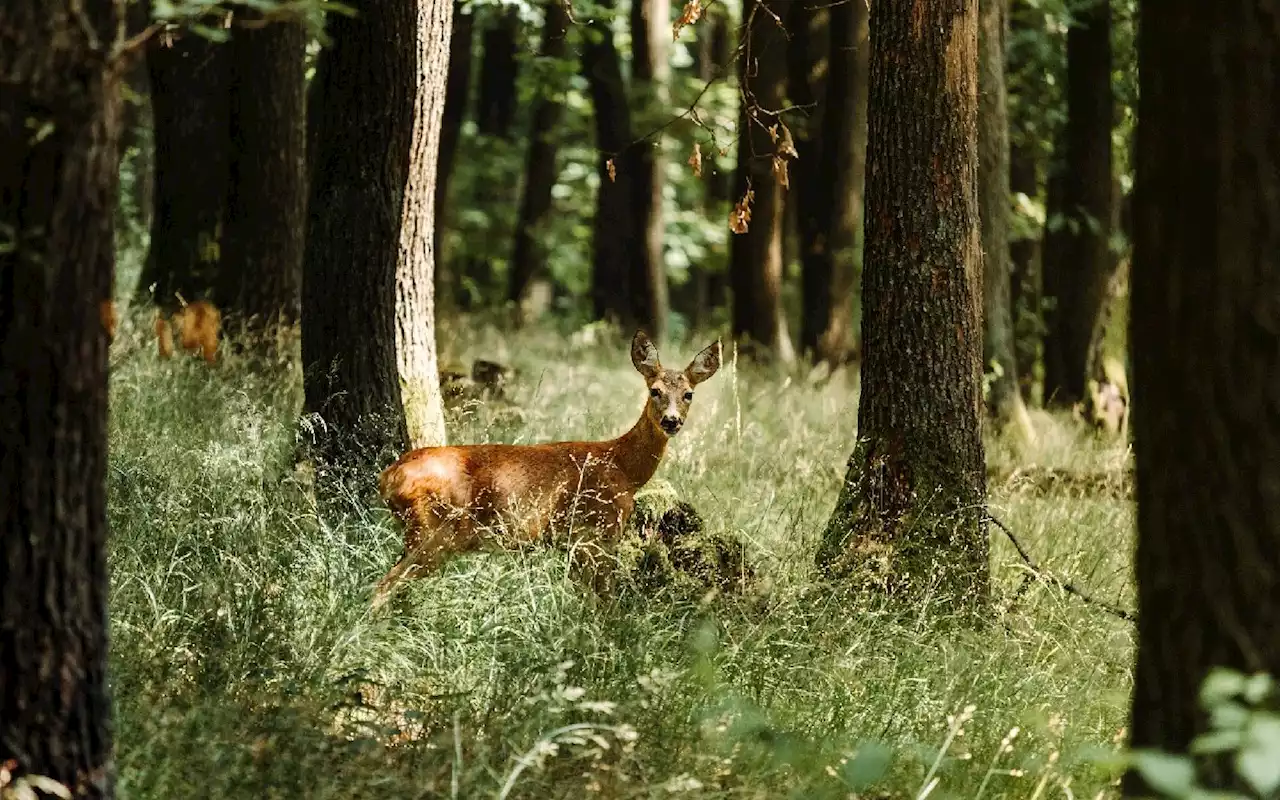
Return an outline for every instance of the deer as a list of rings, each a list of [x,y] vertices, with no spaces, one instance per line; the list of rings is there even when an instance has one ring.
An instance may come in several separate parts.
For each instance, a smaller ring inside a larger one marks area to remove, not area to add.
[[[555,531],[567,530],[571,543],[571,569],[604,596],[611,591],[611,571],[605,562],[609,550],[620,540],[634,508],[635,493],[653,478],[669,442],[684,426],[697,386],[712,377],[721,365],[721,348],[718,340],[700,351],[683,370],[666,369],[661,364],[657,348],[643,330],[635,332],[631,345],[631,363],[644,379],[648,394],[636,424],[620,436],[605,441],[566,441],[523,445],[503,444],[426,447],[407,451],[379,475],[379,492],[384,503],[403,526],[404,548],[402,556],[374,588],[373,609],[383,606],[400,580],[431,575],[451,556],[482,550],[494,541],[493,531],[500,530],[523,546],[547,541]]]

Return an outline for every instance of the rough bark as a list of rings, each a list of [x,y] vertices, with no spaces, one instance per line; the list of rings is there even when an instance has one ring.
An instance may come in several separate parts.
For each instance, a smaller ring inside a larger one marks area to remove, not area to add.
[[[445,428],[437,358],[434,277],[435,254],[433,228],[437,162],[449,69],[449,55],[452,0],[417,0],[416,93],[407,185],[404,192],[399,260],[397,274],[396,343],[403,404],[410,445],[414,448],[445,445]]]
[[[794,361],[795,356],[782,303],[784,209],[785,189],[774,175],[774,157],[779,149],[767,129],[780,122],[777,112],[784,106],[787,74],[785,35],[773,18],[786,19],[788,0],[747,0],[744,11],[745,41],[738,54],[738,76],[743,98],[739,118],[738,166],[735,175],[734,202],[742,201],[749,188],[754,194],[748,231],[734,235],[731,244],[730,279],[732,286],[732,333],[747,353],[788,363]]]
[[[123,5],[105,0],[18,0],[0,5],[0,154],[0,354],[0,550],[0,763],[16,760],[15,775],[41,775],[67,785],[77,797],[110,798],[113,794],[111,707],[107,683],[107,338],[102,310],[111,297],[114,266],[113,231],[118,188],[121,62],[112,62],[123,28]]]
[[[480,134],[509,140],[514,133],[513,125],[517,108],[518,38],[520,27],[518,11],[513,5],[498,11],[496,17],[482,35],[482,55],[476,113],[477,129]]]
[[[665,163],[662,152],[663,133],[659,131],[648,140],[634,145],[635,170],[633,210],[638,243],[645,250],[644,265],[647,271],[640,279],[644,282],[647,301],[646,315],[638,322],[657,340],[665,335],[669,299],[665,265],[665,217],[663,211],[663,192],[666,184]],[[631,0],[631,48],[632,92],[641,102],[640,127],[644,133],[666,120],[659,119],[668,113],[668,86],[670,77],[668,45],[671,39],[671,0]]]
[[[1196,699],[1202,679],[1215,666],[1280,674],[1280,514],[1280,389],[1277,353],[1280,287],[1280,159],[1275,132],[1280,129],[1280,73],[1260,66],[1280,62],[1276,2],[1157,2],[1141,1],[1140,73],[1130,331],[1132,348],[1138,537],[1135,560],[1139,620],[1130,745],[1184,752],[1190,740],[1208,726]],[[1210,769],[1203,779],[1208,787],[1229,788],[1221,772]],[[1143,788],[1129,775],[1127,794],[1136,795]]]
[[[1111,84],[1110,0],[1102,0],[1078,11],[1067,36],[1067,121],[1062,141],[1065,147],[1060,172],[1062,225],[1047,232],[1044,253],[1044,290],[1056,302],[1047,319],[1048,330],[1045,342],[1045,403],[1068,406],[1084,399],[1090,348],[1114,263],[1108,250],[1112,213],[1112,150],[1113,98]]]
[[[581,66],[589,85],[593,103],[599,183],[593,231],[592,297],[595,317],[602,319],[614,319],[625,327],[641,324],[652,316],[657,300],[652,294],[651,269],[648,250],[641,245],[640,232],[635,229],[634,185],[638,177],[638,147],[632,147],[632,121],[618,53],[611,30],[601,21],[593,21],[583,46]]]
[[[1012,427],[1023,438],[1034,438],[1034,432],[1020,392],[1015,354],[1009,242],[1010,213],[1010,152],[1005,70],[1005,45],[1008,21],[1008,0],[980,0],[979,65],[979,167],[978,176],[983,258],[984,298],[984,368],[991,370],[987,406],[991,418],[998,428]]]
[[[474,16],[469,10],[464,14],[461,0],[454,0],[449,55],[449,68],[440,138],[435,195],[434,236],[436,260],[436,283],[440,288],[438,299],[451,298],[456,292],[453,278],[446,269],[448,259],[444,249],[444,233],[449,201],[449,190],[462,127],[466,115],[470,91],[473,56]]]
[[[816,558],[828,575],[847,575],[878,584],[883,591],[910,602],[930,596],[942,607],[984,608],[989,594],[988,540],[986,535],[984,454],[981,436],[981,259],[977,197],[977,0],[887,0],[876,5],[871,45],[862,384],[858,416],[859,441],[849,460],[846,479]]]
[[[155,192],[150,248],[139,282],[138,294],[169,310],[179,307],[178,293],[188,302],[211,297],[220,255],[220,242],[229,178],[230,48],[190,32],[179,33],[170,45],[162,41],[147,49],[155,136]]]
[[[408,437],[398,377],[396,338],[397,279],[405,195],[410,173],[410,148],[414,130],[418,76],[417,39],[418,0],[355,3],[358,16],[329,15],[327,25],[331,43],[320,55],[315,76],[308,212],[302,299],[302,346],[306,411],[325,421],[312,424],[318,477],[323,483],[351,477],[370,482],[378,469],[404,449]]]
[[[292,325],[299,318],[302,262],[306,227],[306,162],[305,53],[307,34],[300,22],[281,21],[260,28],[248,27],[237,29],[230,45],[232,58],[230,131],[231,137],[230,182],[215,300],[230,331],[258,334],[252,338],[269,351],[277,342],[268,333],[278,325]]]
[[[517,307],[517,319],[524,321],[519,310],[531,281],[545,271],[546,252],[540,241],[540,230],[552,208],[552,194],[558,174],[556,133],[563,115],[562,86],[547,87],[540,95],[533,112],[523,191],[520,204],[513,255],[509,275],[508,299]],[[545,5],[545,20],[539,54],[542,59],[558,61],[565,57],[569,20],[562,0],[550,0]]]

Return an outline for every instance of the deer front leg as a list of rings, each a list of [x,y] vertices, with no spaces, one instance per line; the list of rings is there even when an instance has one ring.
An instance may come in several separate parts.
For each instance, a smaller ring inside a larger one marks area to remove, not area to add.
[[[431,506],[414,508],[403,519],[406,528],[405,550],[401,557],[379,582],[374,590],[371,610],[377,610],[387,602],[397,584],[403,580],[420,578],[435,572],[450,555],[465,549],[472,538],[470,522],[462,515]]]
[[[611,599],[616,596],[618,560],[616,554],[616,547],[623,534],[625,523],[631,513],[633,502],[630,496],[589,501],[582,516],[581,535],[575,536],[570,544],[570,573],[574,580],[591,588],[597,600]]]

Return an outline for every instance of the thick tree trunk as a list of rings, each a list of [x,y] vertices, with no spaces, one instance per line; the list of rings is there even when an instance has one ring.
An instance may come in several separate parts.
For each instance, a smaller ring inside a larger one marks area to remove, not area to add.
[[[229,134],[231,48],[189,32],[178,35],[172,44],[158,43],[147,48],[155,135],[155,193],[150,249],[138,286],[139,297],[154,299],[162,308],[173,309],[179,306],[178,293],[188,302],[211,297],[220,255],[221,234],[229,180],[230,139]]]
[[[1048,331],[1045,342],[1045,403],[1068,406],[1084,399],[1090,348],[1112,270],[1109,242],[1112,214],[1112,145],[1113,101],[1111,83],[1110,1],[1103,0],[1079,12],[1067,36],[1067,88],[1068,116],[1063,139],[1065,150],[1060,176],[1063,225],[1047,233],[1044,254],[1045,293],[1056,301],[1048,318]]]
[[[307,232],[302,299],[302,341],[306,411],[324,420],[311,426],[316,440],[317,475],[324,483],[352,477],[371,482],[380,467],[403,450],[408,438],[397,368],[396,327],[397,285],[405,191],[409,183],[419,66],[417,54],[418,0],[355,3],[358,16],[329,15],[327,29],[332,42],[320,55],[315,77]]]
[[[513,127],[517,107],[518,45],[520,22],[517,7],[511,6],[496,11],[494,18],[481,36],[482,55],[476,113],[477,129],[480,134],[509,140],[514,133]]]
[[[1280,675],[1280,519],[1276,488],[1280,483],[1280,387],[1277,383],[1277,300],[1280,296],[1280,163],[1275,143],[1280,124],[1280,73],[1260,66],[1280,63],[1280,37],[1273,4],[1241,0],[1156,2],[1141,0],[1140,75],[1131,310],[1138,539],[1135,561],[1139,617],[1130,746],[1184,752],[1191,739],[1208,728],[1197,699],[1202,680],[1213,666]],[[1202,777],[1208,787],[1231,788],[1221,772]],[[1136,795],[1141,788],[1131,775],[1127,793]]]
[[[980,0],[979,67],[979,194],[983,253],[984,301],[984,368],[993,371],[989,384],[988,411],[997,428],[1012,428],[1024,439],[1034,439],[1035,433],[1020,393],[1015,354],[1009,248],[1010,198],[1010,153],[1005,71],[1005,43],[1007,36],[1008,0]]]
[[[121,42],[123,4],[101,0],[15,0],[0,5],[0,154],[0,383],[0,584],[0,763],[16,760],[15,776],[41,775],[64,784],[77,797],[108,798],[113,795],[111,708],[107,684],[107,335],[102,311],[112,295],[114,263],[113,230],[118,188],[121,63],[111,61]]]
[[[988,603],[989,577],[980,391],[982,274],[977,197],[977,0],[887,0],[876,5],[871,48],[862,385],[858,416],[859,441],[849,460],[846,480],[818,552],[818,564],[830,575],[855,574],[910,602],[931,596],[944,607],[954,604],[980,609]]]
[[[543,91],[534,107],[524,185],[519,211],[513,256],[509,274],[508,299],[517,307],[517,320],[524,321],[521,306],[531,281],[545,271],[546,252],[541,242],[541,228],[552,208],[552,194],[558,174],[556,133],[564,112],[559,91]],[[541,58],[558,61],[565,57],[569,20],[562,0],[549,0],[545,5],[545,19],[540,50]]]
[[[658,304],[652,294],[651,269],[646,248],[641,245],[640,232],[635,229],[634,185],[638,177],[638,147],[632,147],[632,123],[618,54],[610,28],[598,21],[591,24],[582,49],[582,69],[589,84],[593,102],[600,188],[598,192],[594,219],[592,293],[595,317],[615,320],[625,327],[643,324]]]
[[[746,39],[738,57],[738,74],[743,98],[739,118],[738,166],[735,176],[734,202],[742,202],[748,191],[754,193],[750,205],[750,221],[745,233],[736,233],[731,241],[732,333],[747,351],[788,364],[796,359],[782,303],[784,208],[785,188],[775,176],[775,158],[790,166],[791,157],[779,152],[783,130],[778,113],[784,104],[787,73],[785,36],[773,17],[786,19],[788,0],[747,0],[744,8]],[[775,144],[768,129],[778,124],[779,142]]]
[[[665,335],[668,304],[668,291],[665,264],[665,219],[663,211],[663,193],[666,182],[662,144],[663,138],[661,130],[649,140],[634,145],[636,175],[632,187],[634,194],[635,229],[639,244],[645,250],[644,263],[647,272],[639,278],[644,282],[647,307],[639,323],[655,338],[661,339]],[[659,119],[668,113],[668,85],[670,76],[668,46],[671,35],[670,0],[631,0],[632,70],[633,96],[640,98],[642,104],[641,127],[646,131],[665,121]]]
[[[278,325],[291,325],[299,319],[302,263],[306,225],[306,192],[305,51],[308,35],[300,22],[284,21],[257,28],[236,29],[232,44],[230,189],[222,238],[222,256],[215,299],[230,329],[259,334],[258,341],[269,352],[277,342],[269,333]]]
[[[1032,402],[1036,368],[1041,342],[1041,300],[1038,235],[1030,235],[1012,240],[1009,247],[1011,302],[1014,337],[1014,357],[1020,394],[1025,405]],[[1010,153],[1010,191],[1016,193],[1023,193],[1033,200],[1039,196],[1038,171],[1035,154],[1027,147],[1012,146]]]
[[[470,91],[473,56],[474,16],[469,10],[464,14],[462,0],[454,0],[453,8],[448,75],[439,150],[435,191],[434,236],[436,263],[436,284],[440,290],[437,294],[438,299],[450,298],[456,295],[455,282],[447,270],[448,258],[444,248],[444,235],[449,203],[449,192],[462,126],[466,116]]]
[[[435,255],[433,229],[437,162],[448,78],[452,0],[416,0],[418,11],[416,56],[416,93],[407,185],[404,191],[399,261],[397,272],[396,343],[403,404],[410,447],[444,446],[446,437],[437,358],[434,277]]]

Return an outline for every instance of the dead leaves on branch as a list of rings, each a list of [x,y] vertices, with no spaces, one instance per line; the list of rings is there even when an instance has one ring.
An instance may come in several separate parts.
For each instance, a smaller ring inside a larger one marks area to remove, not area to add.
[[[616,165],[614,159],[610,157],[606,162],[607,173],[611,182],[616,182]]]
[[[783,189],[789,189],[789,161],[799,158],[791,131],[779,118],[772,126],[764,126],[775,146],[771,159],[773,180]],[[743,196],[735,205],[730,214],[730,227],[734,234],[744,234],[748,232],[751,216],[751,205],[754,199],[754,192],[748,181],[748,188]],[[695,145],[695,156],[701,156]],[[692,156],[689,163],[693,164]],[[699,170],[700,165],[694,169]]]
[[[730,227],[734,234],[744,234],[748,231],[751,218],[751,205],[754,200],[754,192],[748,180],[748,188],[742,197],[735,205],[730,214]]]
[[[703,158],[701,150],[700,143],[695,142],[693,150],[687,162],[692,169],[695,177],[702,177],[702,164]]]
[[[688,0],[685,4],[680,16],[673,25],[673,41],[678,40],[681,31],[684,27],[695,24],[697,20],[701,18],[705,10],[700,1],[701,0]]]

